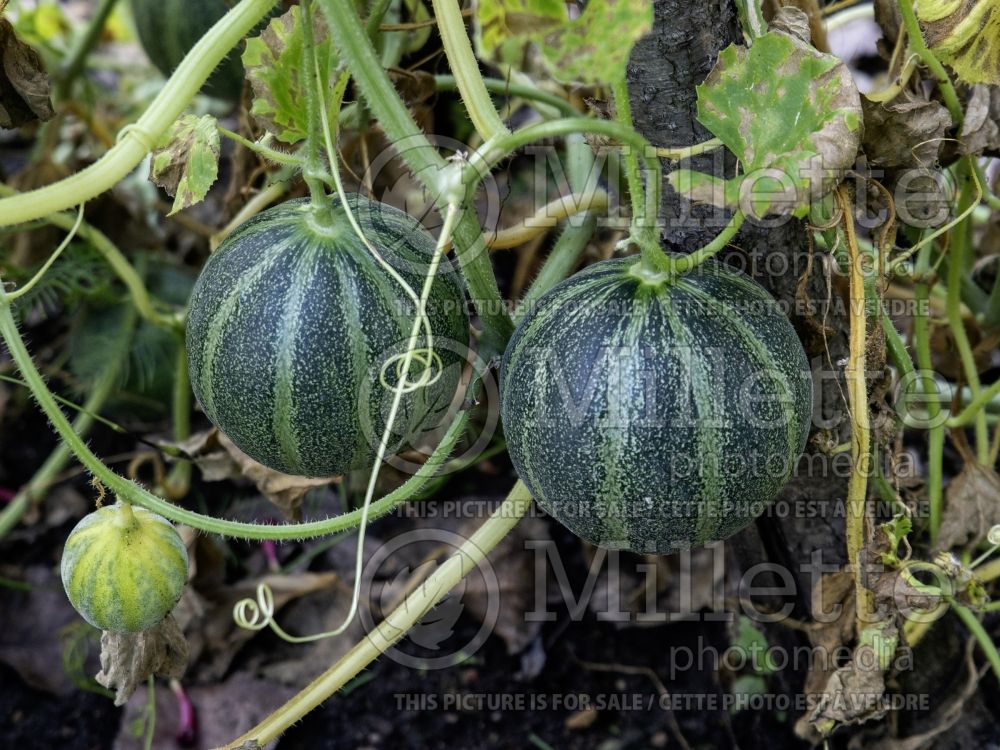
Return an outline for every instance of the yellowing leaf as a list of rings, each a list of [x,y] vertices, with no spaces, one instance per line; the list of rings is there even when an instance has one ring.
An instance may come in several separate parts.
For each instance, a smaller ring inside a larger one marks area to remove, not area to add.
[[[652,4],[647,0],[590,0],[577,18],[570,18],[566,4],[560,0],[482,0],[478,3],[476,18],[476,39],[479,56],[487,60],[522,65],[529,47],[535,45],[540,49],[544,63],[553,75],[560,79],[590,83],[615,81],[622,78],[633,44],[652,28]]]
[[[293,6],[288,12],[273,20],[259,36],[249,38],[242,59],[254,96],[251,112],[255,119],[278,139],[290,145],[305,139],[308,129],[305,103],[306,93],[300,88],[303,38],[300,6]],[[336,55],[322,14],[316,12],[313,19],[316,51],[320,72],[320,85],[324,91],[332,91],[331,73],[336,66]]]
[[[216,118],[208,116],[185,115],[176,122],[161,140],[152,155],[150,179],[175,197],[170,215],[201,201],[217,178],[220,147]]]
[[[683,169],[672,172],[668,179],[674,188],[693,201],[710,203],[733,210],[740,208],[758,217],[768,213],[804,215],[811,201],[822,197],[836,184],[842,171],[853,165],[860,144],[862,119],[860,96],[845,65],[833,55],[822,54],[800,39],[780,31],[772,31],[756,40],[751,48],[733,45],[721,52],[717,65],[704,84],[698,87],[698,119],[732,151],[741,162],[741,174],[728,180]]]
[[[950,65],[961,80],[971,84],[981,83],[1000,85],[1000,0],[922,0],[918,5],[918,15],[923,25],[927,43],[939,58]]]

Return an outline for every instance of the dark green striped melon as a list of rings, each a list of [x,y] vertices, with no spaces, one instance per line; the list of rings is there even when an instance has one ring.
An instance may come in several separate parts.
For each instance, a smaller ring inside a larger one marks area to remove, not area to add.
[[[193,46],[235,3],[228,0],[131,0],[132,11],[139,40],[151,61],[165,76],[169,76]],[[243,87],[244,73],[238,49],[231,52],[213,73],[202,88],[202,92],[216,97],[233,101],[239,98]]]
[[[755,519],[786,483],[806,442],[811,412],[811,379],[808,361],[793,328],[768,293],[749,278],[711,262],[673,281],[649,282],[632,273],[638,266],[635,257],[597,263],[552,289],[524,319],[507,346],[501,370],[501,412],[511,457],[517,472],[543,508],[579,536],[600,546],[664,554],[728,537]]]
[[[334,227],[320,231],[308,200],[288,201],[249,220],[225,240],[205,265],[192,293],[186,332],[192,387],[208,418],[248,455],[277,471],[304,476],[328,476],[371,466],[394,394],[385,384],[396,383],[395,366],[383,377],[383,364],[406,350],[416,309],[410,297],[356,236],[339,201],[333,198]],[[455,395],[468,341],[468,322],[462,286],[452,266],[444,258],[427,304],[441,375],[432,385],[407,393],[394,423],[390,454],[440,422]],[[387,205],[351,195],[350,204],[366,238],[419,295],[427,266],[436,241],[413,217]],[[410,372],[413,380],[422,368],[415,363]]]
[[[143,508],[120,503],[98,509],[84,517],[71,532],[65,544],[61,565],[61,579],[70,602],[87,622],[103,630],[119,632],[141,632],[159,623],[170,613],[182,594],[188,575],[188,558],[185,546],[177,531],[166,519]]]

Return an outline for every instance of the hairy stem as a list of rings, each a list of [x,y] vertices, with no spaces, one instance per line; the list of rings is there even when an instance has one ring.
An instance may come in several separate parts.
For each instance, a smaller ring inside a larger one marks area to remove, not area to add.
[[[484,141],[510,132],[499,117],[485,85],[466,30],[465,21],[456,0],[432,0],[432,6],[447,59],[461,97],[475,129]]]

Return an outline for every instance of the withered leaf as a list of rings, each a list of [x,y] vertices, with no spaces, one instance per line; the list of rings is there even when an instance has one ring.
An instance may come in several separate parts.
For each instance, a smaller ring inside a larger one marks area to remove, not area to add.
[[[995,470],[972,461],[968,461],[959,475],[952,479],[946,490],[946,503],[940,531],[940,545],[944,549],[978,543],[985,539],[991,527],[1000,523],[1000,477]]]
[[[943,105],[904,90],[893,102],[883,103],[862,99],[865,122],[864,150],[871,164],[875,166],[891,168],[930,167],[937,163],[947,130],[953,125],[950,115]]]
[[[192,458],[201,471],[204,481],[220,481],[243,478],[253,481],[261,493],[272,503],[290,517],[297,511],[305,494],[311,489],[337,481],[338,477],[320,478],[303,477],[280,473],[260,464],[237,448],[229,438],[215,428],[195,435],[177,446]]]
[[[44,121],[51,119],[55,115],[50,98],[50,82],[40,55],[31,47],[18,38],[12,25],[6,18],[0,18],[0,128],[15,128],[37,120]]]
[[[959,149],[962,154],[980,155],[985,152],[1000,150],[1000,87],[980,84],[973,87],[967,104],[961,133],[959,137]]]
[[[150,177],[153,182],[162,187],[175,198],[169,215],[203,200],[218,176],[218,164],[220,152],[220,142],[216,119],[209,115],[198,117],[194,115],[185,115],[176,121],[160,141],[152,154]]]
[[[169,678],[180,678],[185,671],[188,657],[188,645],[173,615],[168,615],[164,621],[150,629],[139,633],[121,633],[105,631],[101,639],[101,670],[95,678],[103,686],[116,691],[115,705],[120,706],[125,704],[138,687],[153,674]]]

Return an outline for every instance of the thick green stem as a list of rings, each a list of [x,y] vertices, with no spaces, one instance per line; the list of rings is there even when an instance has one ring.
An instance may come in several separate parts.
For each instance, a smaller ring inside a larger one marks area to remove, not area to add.
[[[898,4],[907,35],[909,46],[920,59],[924,66],[928,68],[938,81],[942,96],[955,124],[960,126],[964,118],[963,110],[955,89],[943,65],[927,46],[922,34],[918,19],[914,11],[914,5],[912,0],[899,0]]]
[[[500,118],[484,83],[477,60],[473,52],[463,16],[456,0],[432,0],[432,5],[445,53],[465,107],[476,130],[484,141],[509,133],[508,129]]]
[[[593,236],[597,223],[597,216],[588,211],[577,225],[570,224],[565,227],[553,247],[541,269],[522,299],[515,314],[515,322],[519,322],[546,292],[569,275],[577,263],[581,254]],[[599,176],[594,170],[595,162],[593,151],[582,135],[576,134],[566,138],[567,176],[570,189],[575,193],[585,193],[595,187]]]
[[[108,190],[134,169],[182,112],[220,62],[269,11],[276,0],[242,0],[210,29],[189,52],[158,95],[137,122],[121,131],[118,142],[98,161],[72,176],[42,188],[0,200],[0,226],[12,225],[43,217],[80,204]]]
[[[940,418],[941,404],[936,395],[938,391],[934,373],[930,344],[929,317],[929,285],[924,282],[914,284],[915,313],[913,317],[914,348],[921,375],[921,389],[925,395],[927,413],[930,425],[928,433],[928,472],[929,530],[932,546],[936,543],[941,524],[943,504],[943,450],[945,435],[945,420]],[[929,269],[929,253],[922,252],[918,258],[917,269],[927,266],[923,273]]]
[[[531,497],[524,485],[519,481],[493,515],[444,563],[373,630],[330,668],[289,701],[244,735],[225,746],[227,750],[235,750],[242,747],[266,745],[326,700],[396,643],[484,559],[487,555],[522,519],[531,506]]]
[[[313,22],[313,5],[311,0],[303,0],[301,4],[303,38],[300,75],[302,89],[305,93],[307,118],[306,161],[303,177],[309,189],[313,215],[320,225],[328,226],[333,221],[332,208],[325,192],[323,176],[326,172],[322,165],[320,156],[324,137],[321,116],[319,109],[323,100],[319,75],[315,61],[315,46]]]
[[[487,91],[493,94],[506,97],[517,97],[547,105],[568,117],[580,116],[580,112],[566,99],[528,84],[518,83],[492,78],[488,78],[483,81]],[[451,75],[435,75],[434,80],[436,89],[452,91],[458,89],[458,83],[456,77]]]
[[[643,265],[647,271],[652,273],[666,270],[667,259],[660,245],[655,219],[657,215],[645,216],[644,204],[645,198],[645,191],[643,187],[639,155],[634,147],[627,145],[623,148],[623,161],[629,193],[632,204],[633,226],[633,236],[640,248]],[[618,122],[625,128],[634,129],[628,87],[623,77],[612,86],[615,109]]]
[[[74,431],[33,362],[14,321],[9,304],[0,287],[0,333],[25,382],[60,436],[79,461],[110,490],[128,501],[142,506],[176,523],[182,523],[205,532],[249,539],[291,540],[324,536],[357,527],[363,517],[360,510],[320,521],[281,525],[245,523],[218,519],[178,507],[113,472],[97,457]],[[441,443],[423,466],[402,486],[371,505],[368,514],[370,520],[385,514],[420,490],[446,460],[448,455],[463,435],[471,412],[465,409],[450,425]],[[475,391],[475,383],[469,389]]]
[[[413,174],[432,194],[439,209],[444,213],[451,198],[444,183],[448,173],[448,165],[414,121],[382,66],[350,0],[319,0],[325,13],[334,40],[365,100],[390,142]],[[469,206],[465,204],[455,229],[454,243],[459,262],[471,296],[494,349],[501,349],[513,328],[506,306],[501,297],[477,219]]]
[[[91,388],[79,414],[73,421],[71,428],[76,435],[85,436],[97,420],[97,415],[118,384],[123,365],[127,358],[137,317],[135,307],[129,307],[115,339],[116,343],[105,352],[105,367]],[[7,535],[30,508],[41,501],[58,475],[65,467],[73,455],[65,442],[60,442],[43,464],[0,514],[0,539]]]
[[[981,384],[975,359],[964,324],[961,307],[961,290],[972,238],[972,222],[964,218],[953,230],[953,237],[948,255],[948,266],[946,314],[967,381],[974,400],[981,395]],[[959,215],[966,213],[975,200],[974,178],[968,167],[968,157],[959,167],[958,174],[961,184],[958,211]],[[976,455],[979,463],[985,465],[989,464],[989,435],[985,412],[981,410],[975,418]]]

